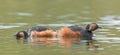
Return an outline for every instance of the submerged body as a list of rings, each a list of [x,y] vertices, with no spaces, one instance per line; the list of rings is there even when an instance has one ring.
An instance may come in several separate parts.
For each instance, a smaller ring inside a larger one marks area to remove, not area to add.
[[[57,37],[56,36],[56,32],[48,28],[41,26],[36,26],[32,27],[30,30],[29,28],[30,35],[29,35],[31,39],[32,42],[42,42],[46,44],[50,44],[54,42],[53,38]]]
[[[60,41],[61,44],[65,46],[62,47],[67,48],[69,48],[72,42],[77,41],[83,40],[87,40],[87,42],[86,42],[89,47],[90,48],[94,48],[95,47],[94,44],[94,40],[92,39],[93,35],[92,31],[93,31],[99,28],[99,26],[95,23],[91,23],[93,24],[89,24],[85,27],[87,28],[83,28],[79,26],[75,26],[77,25],[73,26],[63,27],[61,28],[59,33]]]
[[[47,30],[39,32],[37,31],[32,31],[32,33],[30,33],[34,36],[33,37],[32,41],[35,42],[43,42],[47,44],[53,43],[55,41],[51,40],[56,37],[56,33],[52,30]]]

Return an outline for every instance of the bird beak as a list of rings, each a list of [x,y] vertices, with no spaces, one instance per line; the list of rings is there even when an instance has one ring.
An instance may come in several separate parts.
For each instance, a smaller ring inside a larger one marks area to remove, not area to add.
[[[100,29],[103,27],[98,27]]]

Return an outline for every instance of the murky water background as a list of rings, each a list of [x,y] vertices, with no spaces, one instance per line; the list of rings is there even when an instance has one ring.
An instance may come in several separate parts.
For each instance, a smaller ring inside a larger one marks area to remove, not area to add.
[[[0,54],[3,55],[68,55],[81,55],[79,54],[90,55],[119,55],[120,47],[120,34],[119,36],[120,30],[120,24],[119,26],[120,20],[120,6],[119,0],[73,0],[33,0],[0,0]],[[58,43],[53,44],[55,45],[47,46],[36,45],[26,44],[18,44],[16,41],[14,36],[13,36],[17,31],[22,30],[26,30],[30,27],[32,26],[39,25],[46,26],[55,30],[57,30],[61,27],[63,26],[78,25],[82,26],[84,29],[87,24],[91,23],[93,22],[97,23],[103,28],[94,32],[94,33],[96,37],[95,39],[100,43],[102,49],[103,48],[105,49],[101,51],[87,51],[85,46],[84,45],[84,44],[77,45],[73,45],[73,47],[69,49],[64,49],[60,48]]]

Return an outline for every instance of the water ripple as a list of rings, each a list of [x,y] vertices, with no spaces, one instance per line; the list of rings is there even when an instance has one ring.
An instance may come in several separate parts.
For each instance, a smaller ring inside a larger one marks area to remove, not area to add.
[[[58,16],[56,17],[59,18],[65,18],[73,16],[75,16],[77,15],[72,13],[70,14],[66,14]]]
[[[21,27],[19,26],[6,26],[0,25],[0,29],[5,29],[17,27]]]
[[[38,24],[38,26],[71,26],[75,24],[73,24]]]
[[[98,22],[100,22],[105,23],[103,25],[111,26],[118,25],[119,25],[120,21],[120,19],[116,19],[120,17],[120,16],[116,15],[109,15],[99,18],[102,20]]]
[[[27,23],[10,23],[8,24],[4,23],[0,23],[0,29],[6,29],[11,28],[20,27],[24,25],[27,25]]]

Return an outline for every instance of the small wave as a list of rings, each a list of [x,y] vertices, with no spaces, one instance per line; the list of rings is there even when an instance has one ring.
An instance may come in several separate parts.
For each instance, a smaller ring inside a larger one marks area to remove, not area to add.
[[[0,25],[0,29],[5,29],[17,27],[21,27],[19,26],[6,26]]]

